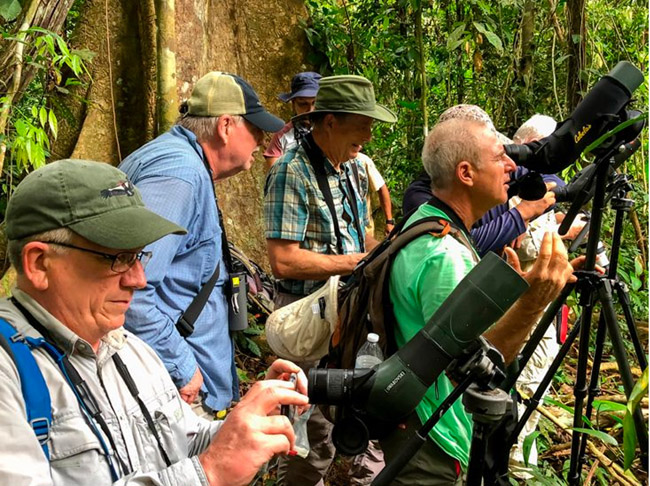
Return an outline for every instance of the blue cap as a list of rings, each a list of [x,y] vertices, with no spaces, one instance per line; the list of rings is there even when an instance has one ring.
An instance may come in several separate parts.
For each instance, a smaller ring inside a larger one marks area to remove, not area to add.
[[[291,92],[278,95],[278,98],[282,101],[286,103],[297,97],[316,97],[319,87],[319,81],[322,76],[315,72],[302,72],[297,74],[292,78],[291,85]]]

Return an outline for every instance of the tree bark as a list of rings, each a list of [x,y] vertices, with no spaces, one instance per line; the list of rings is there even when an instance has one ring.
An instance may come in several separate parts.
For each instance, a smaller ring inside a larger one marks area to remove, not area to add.
[[[178,101],[176,71],[176,51],[175,0],[156,0],[157,46],[157,135],[166,132],[174,123],[178,115]]]
[[[423,134],[425,138],[428,134],[429,129],[428,122],[428,112],[427,108],[428,94],[428,77],[426,71],[426,62],[424,42],[423,29],[422,25],[423,7],[424,0],[420,0],[417,8],[415,12],[415,36],[418,53],[418,57],[417,61],[420,81],[420,107],[423,119]]]
[[[567,91],[567,103],[569,111],[573,110],[581,100],[586,88],[582,73],[586,65],[586,37],[585,0],[567,0],[566,4],[567,22],[567,36],[566,36],[568,60]]]

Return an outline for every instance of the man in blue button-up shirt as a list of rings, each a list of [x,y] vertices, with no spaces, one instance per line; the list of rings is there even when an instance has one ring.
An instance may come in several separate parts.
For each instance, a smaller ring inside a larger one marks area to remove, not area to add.
[[[188,235],[163,238],[150,246],[153,256],[146,272],[147,286],[136,293],[126,317],[126,328],[138,335],[154,348],[165,364],[183,399],[191,404],[201,397],[203,407],[209,411],[225,410],[239,393],[229,328],[226,295],[228,272],[222,254],[222,234],[213,186],[214,181],[229,177],[252,166],[254,153],[263,141],[264,131],[273,132],[280,130],[285,123],[264,110],[253,88],[238,76],[212,71],[198,81],[179,121],[171,130],[143,146],[124,160],[120,167],[139,188],[147,206],[158,214],[188,229]],[[189,336],[184,338],[177,332],[176,323],[214,272],[217,264],[220,268],[219,277]]]

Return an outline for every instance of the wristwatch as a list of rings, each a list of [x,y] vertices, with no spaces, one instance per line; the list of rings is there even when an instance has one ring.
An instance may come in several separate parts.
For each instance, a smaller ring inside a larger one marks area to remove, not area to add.
[[[387,225],[391,224],[389,225],[393,225],[395,224],[395,220],[391,218],[392,219],[386,219],[386,223]]]

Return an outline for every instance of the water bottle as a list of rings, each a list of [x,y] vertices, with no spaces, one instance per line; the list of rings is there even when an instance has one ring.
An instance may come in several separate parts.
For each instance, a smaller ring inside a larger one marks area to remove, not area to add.
[[[379,336],[374,333],[369,333],[367,336],[367,340],[358,352],[355,363],[355,368],[359,368],[368,369],[372,368],[383,361],[383,354],[378,344]]]

